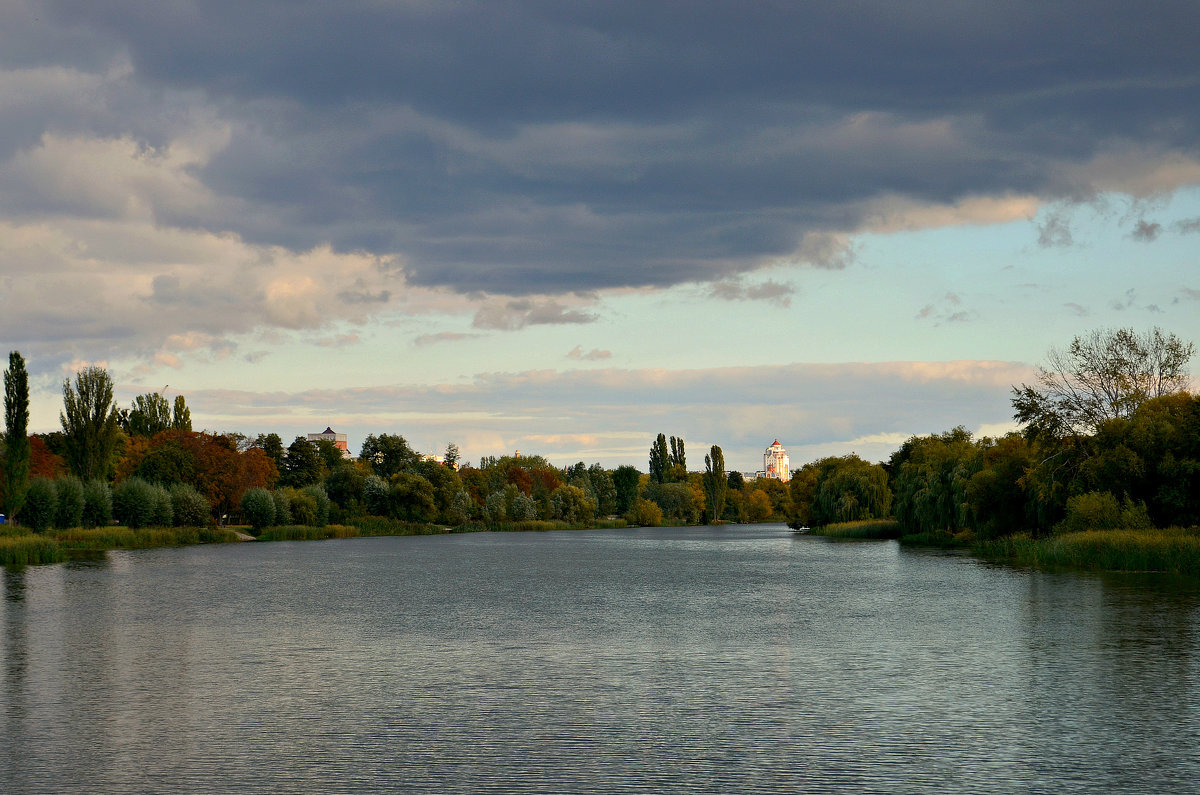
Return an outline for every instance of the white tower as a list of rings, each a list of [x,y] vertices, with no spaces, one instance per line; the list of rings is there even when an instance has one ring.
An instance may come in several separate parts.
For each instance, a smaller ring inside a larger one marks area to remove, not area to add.
[[[791,476],[790,471],[790,461],[786,451],[777,439],[764,451],[764,477],[777,479],[783,482],[788,482]]]

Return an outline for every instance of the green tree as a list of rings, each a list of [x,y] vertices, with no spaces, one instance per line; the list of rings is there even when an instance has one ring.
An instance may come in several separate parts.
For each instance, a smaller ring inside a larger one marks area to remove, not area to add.
[[[64,433],[65,458],[72,472],[84,480],[99,478],[107,479],[113,465],[120,433],[116,410],[113,404],[113,383],[106,369],[92,366],[76,373],[74,387],[68,379],[63,382],[64,412],[59,414]]]
[[[278,472],[283,473],[285,449],[282,443],[281,437],[277,433],[259,434],[252,445],[263,451],[274,463]]]
[[[628,465],[622,465],[612,472],[612,479],[615,491],[615,509],[617,513],[626,514],[632,507],[634,501],[637,497],[641,474],[635,467]]]
[[[811,517],[814,523],[820,525],[843,522],[885,518],[891,509],[892,494],[888,484],[888,475],[881,466],[870,464],[853,454],[845,456],[824,459],[821,463],[812,502]]]
[[[124,429],[131,435],[151,437],[172,427],[171,407],[163,395],[159,393],[149,393],[136,396],[130,409],[125,416]]]
[[[670,464],[667,479],[676,482],[684,482],[687,478],[687,470],[685,448],[685,444],[683,439],[672,436],[670,439]]]
[[[720,520],[723,515],[729,487],[722,448],[714,444],[710,449],[710,454],[705,456],[706,470],[703,477],[710,521]]]
[[[450,442],[447,447],[442,460],[447,467],[455,468],[460,458],[460,452],[458,447],[454,442]]]
[[[192,431],[193,429],[190,410],[187,406],[183,395],[177,395],[174,399],[171,426],[174,430]]]
[[[415,465],[419,457],[402,435],[382,434],[377,437],[371,433],[364,441],[360,457],[370,465],[375,473],[386,480],[398,473],[411,470]]]
[[[667,472],[670,465],[670,455],[667,448],[667,441],[664,433],[659,433],[650,449],[649,458],[649,472],[652,480],[659,484],[666,482]]]
[[[285,486],[297,488],[314,484],[321,480],[323,471],[321,459],[315,446],[302,436],[296,436],[294,440],[288,447],[284,457],[283,466],[280,471],[281,481]]]
[[[10,355],[8,368],[4,373],[5,399],[5,431],[3,501],[4,512],[11,519],[16,518],[22,508],[29,485],[31,445],[28,435],[29,401],[28,378],[24,360],[19,352],[13,351]]]
[[[1146,400],[1185,390],[1189,384],[1188,365],[1196,347],[1156,327],[1143,335],[1132,329],[1098,330],[1075,337],[1066,350],[1050,349],[1046,365],[1039,366],[1035,386],[1013,386],[1014,418],[1023,425],[1030,437],[1061,438],[1068,435],[1092,433],[1105,420],[1128,417]]]
[[[968,525],[970,515],[967,494],[968,483],[981,466],[978,448],[971,442],[971,434],[960,426],[943,434],[911,438],[893,457],[894,462],[901,454],[906,458],[895,468],[894,491],[894,515],[908,533],[954,533]]]

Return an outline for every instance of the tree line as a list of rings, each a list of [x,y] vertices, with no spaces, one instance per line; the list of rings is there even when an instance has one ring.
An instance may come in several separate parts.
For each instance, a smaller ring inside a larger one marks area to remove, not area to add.
[[[8,516],[34,527],[120,523],[242,522],[256,526],[339,523],[370,516],[400,522],[496,527],[533,522],[558,522],[580,527],[615,518],[638,526],[775,520],[813,526],[894,516],[907,533],[971,533],[984,539],[1019,532],[1043,534],[1067,527],[1200,525],[1200,399],[1187,391],[1187,366],[1195,347],[1157,329],[1143,335],[1125,329],[1081,335],[1062,351],[1052,351],[1032,385],[1013,386],[1012,405],[1022,430],[1002,437],[976,439],[962,427],[909,439],[884,462],[871,464],[854,455],[824,458],[796,468],[789,483],[726,471],[723,450],[712,444],[704,458],[704,471],[689,471],[684,438],[659,433],[649,447],[647,473],[627,465],[608,470],[597,463],[556,467],[539,455],[483,457],[477,466],[459,466],[458,448],[450,444],[441,463],[419,453],[399,434],[368,435],[357,459],[349,459],[331,442],[297,437],[287,446],[275,432],[249,436],[194,431],[184,396],[170,403],[158,392],[138,396],[127,410],[114,406],[112,380],[102,368],[86,368],[63,383],[62,431],[28,436],[28,377],[20,353],[12,352],[5,375],[5,430],[0,497]]]

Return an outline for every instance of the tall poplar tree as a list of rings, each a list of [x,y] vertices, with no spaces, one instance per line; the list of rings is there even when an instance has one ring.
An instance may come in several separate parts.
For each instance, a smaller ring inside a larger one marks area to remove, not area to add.
[[[722,448],[714,444],[710,449],[710,454],[705,456],[706,471],[703,480],[712,521],[718,521],[722,516],[729,488]]]
[[[83,480],[106,479],[111,469],[119,435],[118,414],[113,402],[113,383],[106,369],[92,366],[76,373],[74,388],[68,378],[63,384],[64,411],[60,416],[65,438],[65,450],[67,462],[72,471]]]
[[[670,464],[666,438],[663,433],[659,433],[649,452],[649,472],[653,480],[660,484],[664,482],[667,470]]]
[[[31,447],[28,436],[29,399],[28,378],[24,360],[19,352],[10,352],[9,367],[4,373],[5,399],[5,409],[4,500],[5,513],[11,519],[17,515],[24,503],[29,481]]]

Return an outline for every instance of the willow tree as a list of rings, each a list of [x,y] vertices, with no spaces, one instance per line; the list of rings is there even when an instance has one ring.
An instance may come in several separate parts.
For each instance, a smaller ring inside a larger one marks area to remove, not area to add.
[[[9,368],[4,372],[5,404],[4,499],[5,513],[11,518],[15,517],[23,506],[29,482],[31,448],[28,433],[29,402],[28,377],[23,356],[14,350],[10,353]]]
[[[105,369],[93,366],[76,373],[74,387],[69,379],[63,382],[64,410],[60,415],[64,436],[65,457],[71,470],[85,482],[94,479],[107,479],[112,465],[120,432],[117,411],[113,404],[113,381]]]

